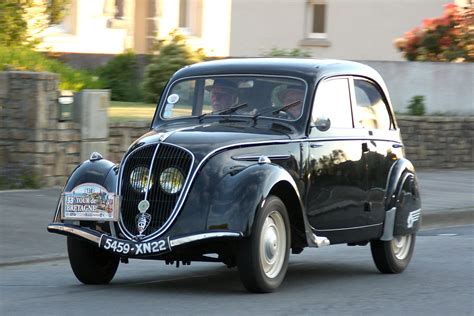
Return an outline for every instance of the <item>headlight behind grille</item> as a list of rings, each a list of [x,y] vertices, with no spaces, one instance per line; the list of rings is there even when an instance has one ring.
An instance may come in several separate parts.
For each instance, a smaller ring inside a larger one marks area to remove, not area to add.
[[[184,182],[184,177],[182,173],[181,173],[179,169],[173,167],[169,167],[162,172],[159,179],[160,186],[162,190],[169,194],[174,194],[178,192],[182,189]]]

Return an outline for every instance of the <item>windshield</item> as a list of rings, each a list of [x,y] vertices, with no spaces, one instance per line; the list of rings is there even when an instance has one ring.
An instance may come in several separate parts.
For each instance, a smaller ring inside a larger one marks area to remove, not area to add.
[[[307,85],[301,80],[290,78],[262,76],[222,76],[217,77],[191,78],[177,81],[172,85],[164,99],[165,104],[161,111],[161,118],[170,119],[191,116],[196,116],[200,118],[213,115],[235,115],[256,117],[270,117],[288,120],[297,120],[301,115]]]

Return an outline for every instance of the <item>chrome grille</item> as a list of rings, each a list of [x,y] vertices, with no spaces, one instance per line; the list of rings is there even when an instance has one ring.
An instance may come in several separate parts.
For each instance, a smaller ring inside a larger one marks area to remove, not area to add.
[[[146,212],[151,215],[151,220],[149,225],[142,235],[149,235],[159,231],[167,222],[170,218],[184,188],[174,194],[169,194],[162,190],[159,183],[162,171],[170,167],[179,169],[187,181],[193,160],[192,155],[182,148],[166,144],[154,144],[138,149],[133,152],[125,159],[122,174],[120,193],[122,197],[121,212],[121,217],[122,225],[130,235],[134,236],[139,235],[136,225],[136,217],[139,213],[138,208],[138,204],[145,199],[150,203],[150,207]],[[149,170],[149,190],[139,190],[145,186],[143,181],[139,181],[146,172],[145,170]]]

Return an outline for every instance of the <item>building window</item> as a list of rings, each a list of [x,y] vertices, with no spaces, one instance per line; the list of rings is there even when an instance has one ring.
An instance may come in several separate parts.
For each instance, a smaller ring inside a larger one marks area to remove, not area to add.
[[[308,3],[308,11],[307,9],[308,15],[307,19],[308,29],[308,38],[327,38],[326,31],[326,16],[327,6],[326,1],[322,0],[310,0]]]
[[[180,31],[187,35],[201,36],[202,22],[202,0],[179,0],[179,19],[178,24]]]

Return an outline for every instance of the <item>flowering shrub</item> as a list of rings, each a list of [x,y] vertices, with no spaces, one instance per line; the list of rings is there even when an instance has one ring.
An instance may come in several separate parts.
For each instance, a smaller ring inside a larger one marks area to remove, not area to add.
[[[474,61],[474,7],[464,8],[460,7],[453,3],[449,3],[444,6],[445,10],[441,17],[430,19],[425,19],[421,26],[415,28],[405,33],[404,37],[395,40],[394,45],[402,52],[405,59],[412,61],[443,61],[470,62]]]

